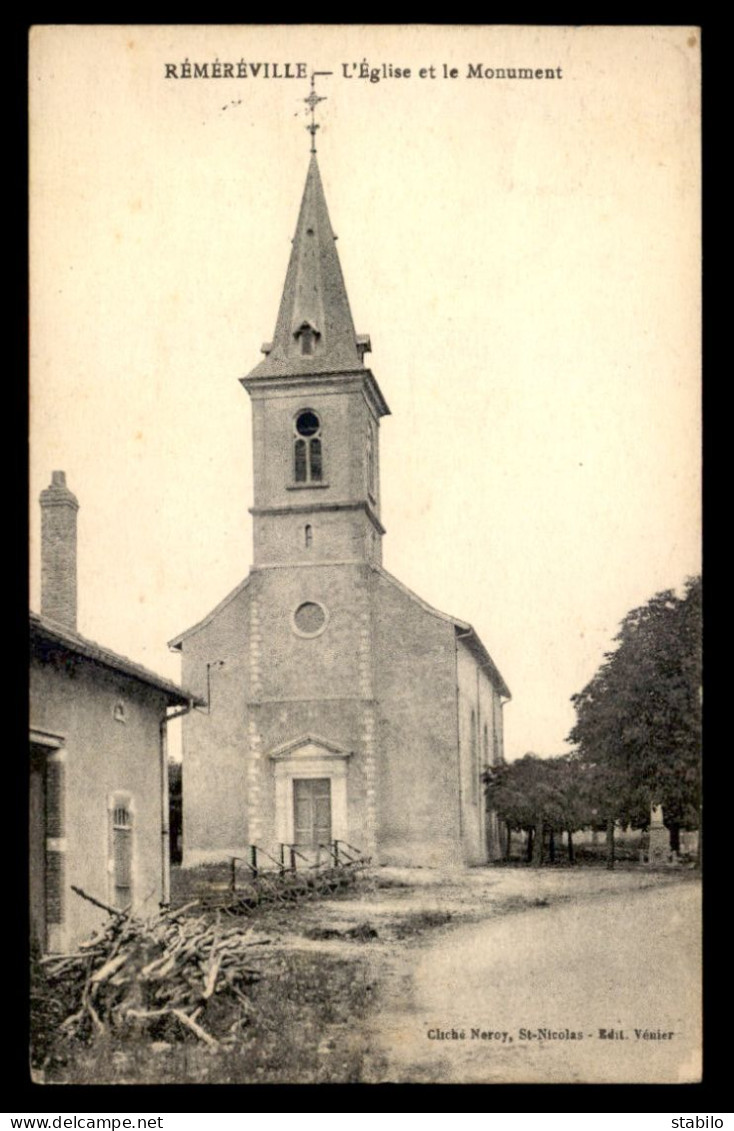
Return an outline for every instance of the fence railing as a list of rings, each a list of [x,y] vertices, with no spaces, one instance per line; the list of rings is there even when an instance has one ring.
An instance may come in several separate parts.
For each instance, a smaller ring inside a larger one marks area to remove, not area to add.
[[[277,859],[259,845],[249,845],[245,857],[230,857],[230,871],[229,892],[216,900],[218,905],[232,913],[245,913],[266,902],[291,903],[300,899],[334,894],[352,884],[361,868],[366,867],[371,861],[357,848],[342,839],[317,844],[281,843]]]

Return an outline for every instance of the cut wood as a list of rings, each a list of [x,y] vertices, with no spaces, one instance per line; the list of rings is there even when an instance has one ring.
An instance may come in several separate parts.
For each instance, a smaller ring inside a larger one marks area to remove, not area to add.
[[[127,953],[117,955],[108,961],[94,972],[90,979],[90,984],[94,985],[103,982],[118,970],[127,961],[129,957]]]

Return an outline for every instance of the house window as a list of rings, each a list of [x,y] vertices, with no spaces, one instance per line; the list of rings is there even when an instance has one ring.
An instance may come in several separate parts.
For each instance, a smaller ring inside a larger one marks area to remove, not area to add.
[[[296,483],[302,483],[321,482],[323,477],[321,428],[321,422],[318,416],[310,408],[298,413],[295,422],[294,453],[294,477]]]
[[[114,906],[120,909],[128,908],[133,903],[133,857],[134,813],[130,796],[117,794],[111,799],[110,816],[110,855],[111,899]]]

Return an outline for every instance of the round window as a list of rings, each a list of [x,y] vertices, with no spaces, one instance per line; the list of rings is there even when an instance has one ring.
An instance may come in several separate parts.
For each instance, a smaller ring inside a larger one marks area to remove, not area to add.
[[[304,437],[311,437],[316,435],[320,428],[320,421],[317,415],[311,410],[305,410],[298,415],[296,422],[296,430],[298,434]]]
[[[315,636],[321,633],[326,626],[327,614],[323,606],[315,602],[303,602],[295,611],[293,618],[294,627],[299,634],[305,636]]]

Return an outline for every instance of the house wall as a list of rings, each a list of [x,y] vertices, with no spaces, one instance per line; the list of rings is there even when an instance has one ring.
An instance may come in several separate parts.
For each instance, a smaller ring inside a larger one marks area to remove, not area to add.
[[[43,660],[32,658],[30,678],[30,729],[48,732],[64,739],[61,751],[63,828],[54,843],[60,850],[53,859],[63,859],[61,884],[62,924],[50,927],[50,950],[71,948],[107,919],[105,914],[69,890],[72,883],[105,903],[112,898],[112,878],[108,866],[110,855],[110,798],[116,792],[130,795],[133,812],[133,909],[142,914],[155,911],[162,895],[161,831],[160,720],[165,716],[166,702],[164,694],[87,660],[72,661],[64,653],[48,653]],[[115,709],[122,706],[125,721],[116,721]]]
[[[377,744],[377,828],[378,856],[380,863],[440,865],[461,860],[461,818],[460,813],[455,644],[453,624],[425,610],[414,598],[382,574],[373,573],[373,598]]]

